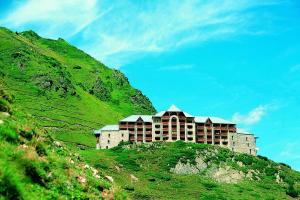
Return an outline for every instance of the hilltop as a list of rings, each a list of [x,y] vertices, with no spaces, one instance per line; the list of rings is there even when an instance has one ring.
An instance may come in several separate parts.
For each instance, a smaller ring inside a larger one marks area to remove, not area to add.
[[[22,110],[31,114],[40,122],[41,127],[58,132],[72,132],[75,134],[80,128],[80,133],[90,133],[92,129],[99,128],[105,124],[109,124],[115,122],[125,116],[135,113],[141,113],[146,114],[155,113],[155,110],[148,98],[139,91],[130,85],[127,78],[119,70],[111,69],[107,67],[84,52],[69,44],[63,39],[54,40],[48,39],[44,39],[32,31],[27,31],[19,33],[15,33],[5,28],[0,28],[0,67],[1,87],[10,93],[14,98],[14,104]]]
[[[97,199],[101,198],[130,199],[288,199],[297,198],[300,190],[300,173],[293,170],[287,165],[274,162],[262,156],[255,157],[250,155],[235,153],[223,148],[209,145],[178,142],[170,143],[157,142],[150,144],[136,144],[124,143],[112,149],[104,150],[95,150],[95,139],[91,131],[106,124],[116,123],[120,119],[131,114],[154,114],[155,110],[148,98],[131,86],[127,79],[120,71],[111,69],[62,39],[54,40],[42,38],[32,31],[17,33],[0,27],[0,192],[0,199],[51,199],[60,197],[70,199]]]

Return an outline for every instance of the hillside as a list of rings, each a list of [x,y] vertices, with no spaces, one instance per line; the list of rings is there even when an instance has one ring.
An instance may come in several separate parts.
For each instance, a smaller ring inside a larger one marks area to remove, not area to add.
[[[170,143],[158,142],[140,145],[125,143],[108,150],[95,150],[95,139],[91,131],[105,124],[115,123],[123,117],[133,113],[149,114],[156,112],[149,99],[136,89],[132,88],[127,79],[119,70],[112,70],[62,39],[55,40],[45,39],[30,31],[15,33],[0,27],[0,190],[0,199],[149,199],[288,199],[299,198],[300,190],[300,174],[284,164],[276,163],[262,156],[256,157],[244,154],[235,153],[223,148],[209,145],[178,142]]]
[[[133,113],[149,114],[156,112],[148,98],[138,90],[131,87],[127,79],[120,71],[109,68],[82,51],[71,45],[62,39],[54,40],[42,38],[32,31],[27,31],[19,33],[14,33],[4,28],[0,28],[0,67],[1,87],[10,93],[14,98],[15,106],[35,117],[42,127],[59,133],[72,132],[73,137],[76,133],[91,133],[92,129],[99,128],[105,124],[115,123],[121,118]]]

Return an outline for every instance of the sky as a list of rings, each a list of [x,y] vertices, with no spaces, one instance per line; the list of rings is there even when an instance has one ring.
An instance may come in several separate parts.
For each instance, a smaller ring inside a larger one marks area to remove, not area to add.
[[[119,69],[128,77],[131,84],[148,96],[158,111],[167,109],[171,104],[175,104],[181,109],[194,115],[216,116],[231,120],[238,124],[237,126],[253,133],[258,137],[257,143],[260,155],[266,156],[275,161],[289,164],[300,172],[300,1],[296,0],[174,0],[147,0],[143,1],[127,0],[112,1],[106,0],[0,0],[0,25],[16,31],[33,30],[41,36],[54,39],[63,38],[71,44],[85,51],[109,67]]]

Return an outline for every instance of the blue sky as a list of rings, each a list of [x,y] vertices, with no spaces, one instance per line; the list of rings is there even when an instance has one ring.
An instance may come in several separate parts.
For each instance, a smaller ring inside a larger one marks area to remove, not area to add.
[[[42,36],[56,39],[60,37],[88,53],[110,67],[119,69],[127,75],[132,85],[141,90],[150,98],[157,110],[164,110],[172,103],[191,114],[216,116],[235,121],[238,126],[254,133],[258,136],[259,153],[279,162],[285,162],[300,171],[300,20],[300,2],[296,0],[233,0],[221,1],[217,0],[181,1],[170,0],[160,1],[128,1],[124,0],[118,1],[100,0],[68,0],[64,1],[44,0],[11,1],[7,0],[0,0],[0,25],[18,31],[32,29]]]

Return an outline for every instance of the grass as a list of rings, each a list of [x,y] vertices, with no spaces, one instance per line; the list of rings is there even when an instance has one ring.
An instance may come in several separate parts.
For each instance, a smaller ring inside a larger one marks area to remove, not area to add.
[[[230,184],[220,183],[203,174],[181,175],[170,173],[169,169],[173,166],[175,162],[182,158],[192,161],[193,157],[191,152],[201,151],[210,152],[215,152],[215,148],[219,152],[215,155],[208,156],[209,161],[216,164],[220,163],[219,156],[226,158],[226,164],[238,168],[240,167],[234,163],[238,160],[248,164],[243,167],[245,171],[252,169],[258,161],[262,161],[276,168],[281,165],[248,155],[242,154],[233,154],[226,149],[213,147],[208,145],[196,144],[183,144],[179,142],[173,143],[158,143],[150,146],[145,145],[129,148],[116,148],[108,150],[94,150],[90,149],[84,150],[80,150],[80,155],[91,165],[101,170],[106,174],[111,174],[118,185],[124,189],[132,199],[254,199],[291,199],[294,191],[298,192],[296,188],[292,189],[287,187],[287,183],[277,184],[273,178],[274,174],[270,175],[265,169],[260,169],[260,181],[251,181],[246,179],[236,184]],[[295,182],[299,182],[300,178],[299,172],[295,174],[287,167],[283,167],[282,172],[288,173],[287,177],[293,177]],[[134,181],[130,178],[132,173],[139,181]],[[231,162],[232,158],[236,161]]]
[[[148,98],[144,96],[141,92],[131,86],[126,78],[120,71],[111,69],[107,67],[87,54],[66,42],[62,39],[55,40],[45,39],[31,31],[27,31],[20,33],[14,33],[4,28],[0,28],[0,65],[1,87],[14,97],[14,106],[21,110],[34,116],[40,124],[40,126],[48,129],[53,132],[66,132],[71,133],[79,131],[88,134],[94,129],[98,129],[107,124],[117,123],[119,119],[134,113],[154,113],[155,110]],[[0,99],[0,111],[9,111],[8,102],[4,99]]]

